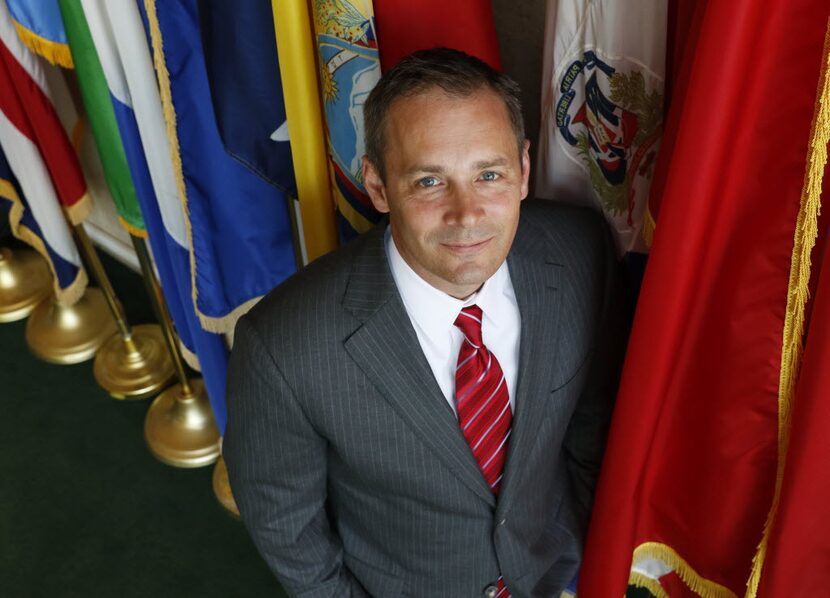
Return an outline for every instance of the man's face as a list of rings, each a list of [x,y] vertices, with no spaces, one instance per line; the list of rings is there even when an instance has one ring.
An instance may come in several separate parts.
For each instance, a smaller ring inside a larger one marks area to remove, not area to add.
[[[506,106],[493,91],[482,89],[466,97],[452,97],[437,88],[414,96],[397,99],[388,110],[385,127],[385,182],[376,167],[364,159],[364,182],[376,210],[389,213],[393,239],[399,252],[412,269],[431,285],[458,299],[472,294],[497,270],[508,254],[518,226],[520,202],[527,196],[529,169],[528,142],[524,142],[520,157]]]

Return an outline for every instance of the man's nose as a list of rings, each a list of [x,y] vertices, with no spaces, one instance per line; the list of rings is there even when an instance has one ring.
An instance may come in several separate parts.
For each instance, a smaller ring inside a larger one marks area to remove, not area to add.
[[[482,216],[484,212],[480,199],[473,188],[469,185],[458,184],[451,186],[448,209],[445,215],[445,219],[448,224],[459,226],[471,226],[476,224]]]

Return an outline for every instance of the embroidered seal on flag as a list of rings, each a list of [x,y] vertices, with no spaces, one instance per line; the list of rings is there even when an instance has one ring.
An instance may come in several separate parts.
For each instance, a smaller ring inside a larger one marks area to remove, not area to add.
[[[662,127],[663,107],[663,80],[639,63],[623,58],[606,58],[595,49],[581,50],[581,56],[562,62],[562,67],[555,77],[557,84],[555,107],[556,126],[560,143],[568,156],[586,169],[593,189],[606,212],[625,217],[629,226],[633,225],[645,205]]]
[[[342,241],[346,241],[360,232],[366,232],[379,217],[363,187],[362,174],[362,157],[365,152],[363,124],[363,105],[380,77],[380,65],[371,3],[354,3],[347,0],[314,0],[314,21],[320,65],[320,78],[326,119],[331,169],[333,173],[333,191],[339,215],[338,222]]]
[[[380,68],[372,14],[358,8],[347,0],[317,0],[316,12],[321,62],[321,78],[328,125],[331,131],[331,143],[333,155],[339,166],[355,186],[361,186],[361,159],[364,152],[362,108],[363,104],[380,77]]]

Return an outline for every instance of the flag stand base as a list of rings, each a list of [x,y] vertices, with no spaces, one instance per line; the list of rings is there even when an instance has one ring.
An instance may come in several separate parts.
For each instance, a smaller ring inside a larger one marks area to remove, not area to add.
[[[108,310],[106,301],[100,289],[89,287],[81,298],[74,304],[69,306],[58,303],[54,297],[42,300],[33,310],[26,323],[26,342],[35,356],[45,361],[58,364],[73,364],[82,362],[92,358],[100,346],[115,333],[116,324]]]
[[[45,260],[34,251],[19,251],[13,252],[6,248],[0,248],[0,324],[20,320],[28,316],[40,301],[46,298],[50,294],[52,277]]]
[[[239,518],[240,514],[231,490],[229,481],[227,468],[224,460],[221,456],[215,465],[212,478],[212,485],[214,493],[220,505],[228,511],[234,517]]]
[[[153,401],[146,415],[144,429],[145,439],[152,454],[161,461],[171,466],[183,468],[193,468],[207,466],[216,462],[220,455],[220,437],[204,387],[202,379],[189,380],[186,387],[179,383],[164,391]]]
[[[116,399],[138,400],[148,398],[164,388],[174,376],[174,368],[159,325],[146,324],[132,327],[130,336],[126,338],[119,334],[114,335],[97,351],[93,371],[97,383]]]

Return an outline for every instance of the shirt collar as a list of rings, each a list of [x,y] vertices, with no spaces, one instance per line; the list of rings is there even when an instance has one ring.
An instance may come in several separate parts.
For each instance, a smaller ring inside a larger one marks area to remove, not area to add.
[[[410,318],[435,342],[442,342],[447,332],[451,330],[458,315],[462,308],[476,303],[483,311],[485,320],[497,324],[498,316],[505,301],[515,300],[506,260],[501,265],[497,271],[488,279],[476,293],[464,300],[457,299],[430,285],[413,270],[400,254],[391,235],[391,227],[387,227],[385,238],[385,245],[391,271],[395,282]]]

